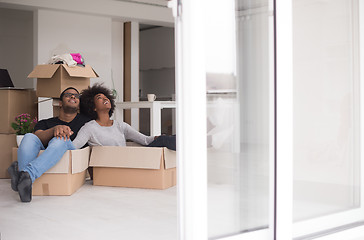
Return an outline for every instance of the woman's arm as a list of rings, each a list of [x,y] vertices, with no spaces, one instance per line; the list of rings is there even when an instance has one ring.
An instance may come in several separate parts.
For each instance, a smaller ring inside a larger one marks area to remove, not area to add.
[[[72,142],[76,149],[79,149],[85,145],[89,140],[91,136],[91,129],[86,125],[84,125],[78,132],[77,136],[76,137]]]
[[[128,140],[132,140],[134,142],[138,143],[142,145],[147,145],[151,143],[154,139],[154,137],[152,136],[147,136],[139,132],[134,129],[128,124],[123,122],[122,125],[123,125],[125,138]]]

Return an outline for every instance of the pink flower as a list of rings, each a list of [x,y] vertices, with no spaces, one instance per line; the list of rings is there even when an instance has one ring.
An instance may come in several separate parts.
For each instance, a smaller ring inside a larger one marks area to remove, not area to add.
[[[12,128],[16,131],[16,134],[25,134],[33,131],[33,124],[35,124],[38,122],[36,117],[33,119],[31,119],[31,115],[28,113],[22,113],[24,114],[19,114],[14,120],[16,121],[11,124]]]

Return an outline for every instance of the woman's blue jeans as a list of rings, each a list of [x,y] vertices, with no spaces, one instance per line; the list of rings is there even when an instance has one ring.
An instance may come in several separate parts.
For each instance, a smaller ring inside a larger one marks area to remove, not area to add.
[[[33,182],[45,172],[54,166],[62,157],[67,150],[74,150],[75,148],[73,145],[71,140],[58,139],[54,137],[50,140],[46,149],[44,147],[40,139],[34,134],[28,132],[24,137],[18,149],[18,163],[19,171],[24,171],[28,172]],[[40,150],[45,150],[42,154],[38,156]]]

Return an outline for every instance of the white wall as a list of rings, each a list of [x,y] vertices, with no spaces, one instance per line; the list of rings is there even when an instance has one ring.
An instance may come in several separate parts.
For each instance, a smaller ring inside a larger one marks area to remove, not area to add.
[[[123,101],[123,74],[124,70],[123,65],[123,55],[124,51],[123,47],[124,37],[124,23],[119,21],[113,21],[112,24],[112,78],[114,86],[117,91],[117,96],[116,101]],[[119,120],[123,120],[123,111],[119,111],[116,107],[114,114],[115,119]]]
[[[38,10],[35,15],[36,17],[35,23],[37,28],[35,53],[36,59],[36,64],[44,64],[50,59],[53,54],[59,54],[71,52],[79,52],[84,57],[85,63],[91,65],[98,74],[100,78],[91,78],[91,85],[97,82],[105,83],[105,87],[115,88],[122,98],[123,84],[123,22],[113,22],[111,18],[81,14],[57,11],[45,10]],[[52,109],[49,101],[48,107],[44,107],[44,104],[39,116],[40,119],[52,116]],[[112,71],[113,75],[114,85],[112,82]]]
[[[33,88],[33,80],[27,79],[27,75],[32,71],[33,67],[33,11],[28,11],[16,10],[12,9],[0,8],[0,68],[7,69],[11,77],[15,87],[29,88]]]
[[[111,49],[112,23],[111,18],[56,11],[44,10],[38,10],[37,19],[38,26],[37,43],[37,64],[44,64],[50,59],[52,55],[70,52],[78,52],[83,56],[85,63],[91,65],[100,77],[91,79],[91,84],[98,82],[105,82],[106,86],[112,87],[111,78]]]

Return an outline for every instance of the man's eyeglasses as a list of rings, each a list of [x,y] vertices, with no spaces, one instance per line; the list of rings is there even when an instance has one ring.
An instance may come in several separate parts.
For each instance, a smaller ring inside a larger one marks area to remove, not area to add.
[[[64,97],[71,98],[73,96],[78,99],[79,99],[81,95],[76,93],[64,93]]]

